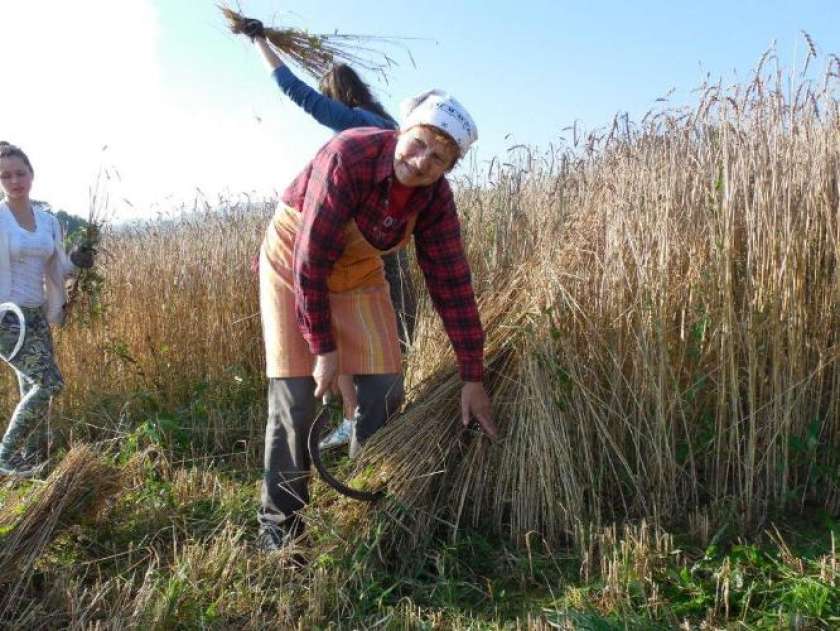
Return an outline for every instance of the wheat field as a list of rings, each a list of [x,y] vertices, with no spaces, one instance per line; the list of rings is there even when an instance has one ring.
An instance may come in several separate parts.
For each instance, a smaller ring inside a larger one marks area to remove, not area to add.
[[[399,558],[441,534],[455,541],[465,528],[490,532],[520,547],[533,532],[552,545],[586,540],[581,533],[634,519],[698,532],[726,520],[745,532],[763,528],[771,515],[817,506],[835,515],[840,507],[840,377],[837,333],[840,322],[840,111],[836,92],[840,60],[831,56],[822,81],[782,73],[774,56],[766,55],[749,83],[703,85],[692,108],[654,110],[637,123],[618,116],[611,127],[586,134],[573,127],[558,149],[513,148],[493,163],[457,180],[457,199],[488,342],[488,378],[501,435],[497,444],[460,428],[457,375],[448,342],[426,296],[421,299],[417,339],[405,357],[408,397],[405,412],[372,439],[359,466],[388,481],[391,502],[369,512],[322,493],[311,510],[313,520],[328,509],[340,516],[336,528],[378,528],[383,554]],[[187,463],[211,456],[233,468],[258,469],[264,416],[261,346],[255,277],[249,268],[274,202],[225,199],[172,221],[106,233],[100,315],[90,320],[78,314],[57,336],[58,360],[68,385],[54,406],[54,426],[59,441],[121,441],[148,417],[150,398],[157,410],[179,409]],[[107,588],[135,607],[137,591],[115,583]],[[9,413],[14,385],[4,372],[2,412]],[[187,547],[197,564],[211,564],[210,551]],[[200,399],[202,410],[184,407]]]

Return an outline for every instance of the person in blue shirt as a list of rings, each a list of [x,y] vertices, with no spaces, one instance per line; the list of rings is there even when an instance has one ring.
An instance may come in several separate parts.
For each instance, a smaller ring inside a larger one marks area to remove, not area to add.
[[[322,78],[319,83],[320,92],[313,89],[293,74],[287,65],[282,63],[271,71],[277,84],[290,100],[299,106],[321,124],[337,132],[356,127],[374,127],[386,129],[397,129],[398,125],[384,109],[380,103],[373,98],[368,87],[351,67],[342,63],[335,64]],[[276,58],[265,39],[261,39],[256,45],[263,51]]]
[[[289,98],[317,121],[337,133],[354,127],[375,127],[385,129],[398,129],[398,124],[372,95],[368,86],[350,66],[338,62],[324,75],[319,83],[320,93],[298,78],[280,58],[265,37],[261,22],[251,19],[244,24],[246,34],[256,33],[252,38],[255,46],[270,69],[278,86]]]
[[[258,19],[245,19],[241,31],[249,37],[269,68],[278,86],[289,99],[320,123],[337,133],[354,127],[375,127],[383,129],[398,129],[398,124],[372,95],[368,86],[349,65],[336,63],[319,81],[319,92],[297,77],[278,55],[265,37],[264,26]],[[401,342],[406,348],[412,338],[416,317],[416,302],[413,287],[408,271],[408,262],[404,249],[400,252],[384,257],[385,271],[390,287],[390,292],[397,316]],[[345,420],[321,442],[320,449],[330,449],[349,443],[357,402],[353,377],[344,375],[338,380]]]

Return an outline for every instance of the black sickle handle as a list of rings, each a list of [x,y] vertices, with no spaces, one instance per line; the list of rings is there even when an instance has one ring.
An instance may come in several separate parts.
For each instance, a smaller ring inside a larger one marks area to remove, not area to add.
[[[374,502],[384,496],[384,490],[372,492],[357,490],[345,485],[334,477],[322,463],[319,445],[320,437],[329,417],[329,408],[325,406],[317,416],[311,427],[308,438],[308,448],[312,463],[324,481],[341,494],[356,500],[370,502]]]

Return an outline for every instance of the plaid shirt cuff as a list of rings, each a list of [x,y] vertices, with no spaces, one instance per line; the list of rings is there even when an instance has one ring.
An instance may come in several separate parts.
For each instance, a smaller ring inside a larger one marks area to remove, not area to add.
[[[460,365],[460,374],[462,381],[481,382],[484,375],[484,368],[483,361],[479,360],[479,361],[464,363]]]
[[[337,346],[334,340],[330,337],[323,336],[325,337],[311,337],[307,340],[311,353],[315,355],[322,355],[337,350]]]

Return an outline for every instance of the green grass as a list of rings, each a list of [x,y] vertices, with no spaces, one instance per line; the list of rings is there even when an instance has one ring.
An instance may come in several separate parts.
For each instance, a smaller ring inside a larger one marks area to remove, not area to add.
[[[820,577],[820,557],[830,553],[830,533],[821,529],[788,533],[796,536],[788,559],[779,544],[767,537],[685,549],[656,564],[647,575],[638,573],[630,563],[619,568],[617,582],[601,574],[584,583],[579,576],[580,558],[573,549],[552,552],[533,544],[529,552],[475,532],[464,532],[456,542],[436,541],[408,564],[390,564],[377,557],[376,529],[345,547],[330,549],[312,559],[305,576],[291,579],[298,595],[310,588],[309,582],[321,581],[317,614],[301,606],[299,616],[317,625],[339,620],[342,628],[362,628],[382,619],[404,620],[408,609],[417,628],[509,629],[529,618],[581,629],[668,628],[688,620],[695,625],[709,619],[722,628],[828,628],[840,622],[840,590],[831,581]],[[58,572],[71,570],[72,562],[94,563],[98,571],[127,579],[137,557],[116,555],[129,548],[153,550],[160,566],[153,571],[154,621],[171,628],[203,628],[235,622],[230,613],[247,607],[250,582],[243,558],[221,594],[211,578],[186,567],[178,558],[176,542],[210,546],[229,523],[250,532],[256,504],[256,477],[242,482],[218,474],[215,479],[226,488],[218,498],[197,497],[176,502],[174,485],[150,470],[141,488],[122,497],[109,524],[76,532],[74,543],[55,548],[51,562]],[[316,548],[330,541],[333,525],[313,522],[311,537]],[[278,594],[262,606],[283,608],[284,595]],[[239,554],[261,555],[246,546]],[[103,556],[113,556],[113,560],[95,561]],[[791,558],[802,567],[791,567]],[[653,606],[652,592],[659,593]]]
[[[399,559],[387,556],[380,544],[385,516],[371,511],[348,521],[344,504],[323,483],[314,482],[306,568],[297,571],[253,548],[260,471],[259,443],[237,450],[221,448],[198,457],[198,447],[213,445],[203,424],[225,393],[207,385],[193,389],[186,405],[167,406],[147,394],[136,397],[131,414],[122,418],[123,437],[111,444],[105,456],[133,473],[100,520],[75,524],[52,542],[19,598],[17,612],[3,615],[6,622],[41,620],[42,628],[62,628],[98,620],[168,629],[255,628],[301,624],[304,628],[465,629],[567,628],[572,629],[666,629],[681,626],[729,629],[828,628],[840,626],[839,560],[832,545],[840,530],[836,517],[816,509],[804,515],[777,515],[767,527],[748,536],[727,525],[725,511],[718,511],[719,529],[704,542],[688,535],[688,525],[670,524],[671,538],[652,528],[631,527],[610,535],[596,528],[590,529],[592,556],[585,558],[586,542],[552,550],[535,534],[515,545],[477,530],[461,530],[455,540],[430,533],[428,544]],[[25,509],[22,500],[35,483],[0,485],[0,499],[7,514]],[[262,412],[246,394],[257,388],[236,382],[234,395],[225,405],[243,416]],[[349,468],[343,456],[334,458],[336,471],[344,475]]]

